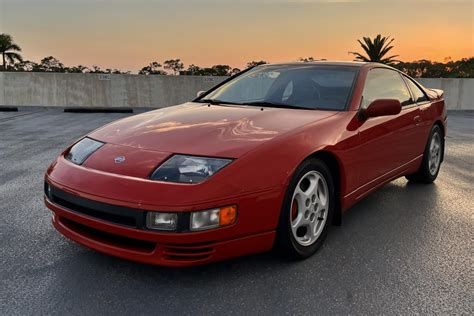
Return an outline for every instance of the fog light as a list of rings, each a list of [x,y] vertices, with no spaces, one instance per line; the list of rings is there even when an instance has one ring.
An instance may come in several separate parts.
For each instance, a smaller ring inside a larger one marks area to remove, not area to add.
[[[193,212],[191,214],[190,230],[194,231],[210,229],[225,226],[230,225],[236,222],[237,216],[237,207],[234,205],[225,207],[212,209],[203,211]]]
[[[147,228],[157,230],[164,230],[171,231],[176,230],[177,224],[177,214],[175,213],[147,212],[147,217],[146,224]]]
[[[219,209],[213,209],[209,210],[196,212],[191,213],[191,230],[200,230],[214,228],[219,226]]]

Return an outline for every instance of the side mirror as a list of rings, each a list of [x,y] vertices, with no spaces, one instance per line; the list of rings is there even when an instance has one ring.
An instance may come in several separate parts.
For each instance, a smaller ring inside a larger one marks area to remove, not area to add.
[[[197,97],[199,97],[207,91],[198,91],[197,93]]]
[[[361,113],[363,118],[368,119],[366,118],[385,116],[395,115],[401,113],[401,104],[398,100],[394,99],[378,99],[369,104],[367,108],[362,109]]]

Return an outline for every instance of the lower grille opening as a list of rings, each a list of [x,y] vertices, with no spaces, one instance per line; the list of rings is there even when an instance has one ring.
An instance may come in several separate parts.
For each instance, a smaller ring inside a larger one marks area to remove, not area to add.
[[[60,216],[59,220],[63,225],[72,230],[88,238],[110,245],[130,250],[150,253],[155,249],[156,245],[155,243],[151,242],[122,236],[113,234],[95,229],[78,223],[70,220]]]
[[[165,246],[163,250],[163,255],[166,259],[170,260],[191,261],[208,259],[214,252],[214,248],[207,245],[197,246],[183,246]]]
[[[112,214],[98,211],[99,210],[89,208],[75,203],[74,202],[65,200],[56,195],[53,196],[53,201],[58,204],[70,210],[86,215],[104,220],[115,223],[125,225],[125,226],[136,227],[136,222],[135,218],[125,216],[121,215]]]

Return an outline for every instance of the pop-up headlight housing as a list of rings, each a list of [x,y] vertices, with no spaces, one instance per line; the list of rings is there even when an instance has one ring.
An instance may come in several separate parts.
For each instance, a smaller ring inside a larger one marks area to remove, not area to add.
[[[151,176],[151,180],[156,180],[168,182],[185,183],[200,183],[208,178],[230,163],[232,159],[204,157],[182,155],[174,155],[156,169]]]

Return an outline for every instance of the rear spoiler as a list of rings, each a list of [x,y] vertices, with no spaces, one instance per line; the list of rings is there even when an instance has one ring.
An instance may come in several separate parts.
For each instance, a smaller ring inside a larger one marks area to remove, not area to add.
[[[439,89],[435,89],[425,88],[425,91],[430,99],[430,100],[434,101],[435,100],[439,100],[443,99],[444,95],[444,91]]]

